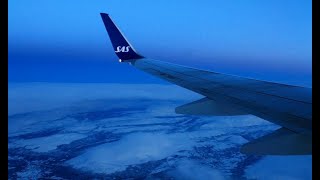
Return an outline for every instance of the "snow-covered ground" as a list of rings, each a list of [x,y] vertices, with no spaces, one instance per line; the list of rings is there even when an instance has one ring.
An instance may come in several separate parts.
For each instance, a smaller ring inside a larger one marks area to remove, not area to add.
[[[9,115],[8,119],[9,129],[9,175],[11,179],[21,178],[80,179],[108,178],[125,179],[131,178],[144,179],[287,179],[311,179],[311,156],[250,156],[239,153],[239,149],[242,144],[276,130],[278,126],[251,115],[219,117],[205,117],[180,115],[174,113],[174,107],[202,98],[199,95],[173,85],[72,84],[29,83],[22,84],[9,84]]]
[[[84,135],[75,133],[70,133],[64,134],[60,133],[62,134],[56,134],[49,136],[45,136],[37,138],[24,139],[20,139],[15,141],[12,143],[10,143],[10,148],[23,147],[27,149],[30,149],[36,152],[48,152],[48,151],[56,149],[58,145],[67,144],[78,139],[81,139],[85,137]]]
[[[129,134],[120,139],[119,141],[108,143],[103,144],[89,149],[83,154],[66,162],[74,167],[101,173],[112,173],[116,171],[121,171],[125,170],[128,165],[131,165],[145,163],[151,161],[160,160],[165,158],[179,153],[179,151],[187,150],[191,150],[195,143],[191,141],[185,134],[181,133],[170,134],[152,133],[135,133],[133,134]]]

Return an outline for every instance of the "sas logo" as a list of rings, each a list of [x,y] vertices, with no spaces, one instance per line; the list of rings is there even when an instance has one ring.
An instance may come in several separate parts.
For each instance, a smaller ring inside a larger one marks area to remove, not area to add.
[[[116,53],[123,52],[129,52],[129,50],[130,46],[117,46],[115,53],[116,51]]]

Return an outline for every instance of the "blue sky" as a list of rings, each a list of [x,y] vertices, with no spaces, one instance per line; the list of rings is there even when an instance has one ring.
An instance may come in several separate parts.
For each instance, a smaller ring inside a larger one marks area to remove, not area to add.
[[[120,64],[117,60],[99,14],[101,12],[109,13],[111,17],[136,49],[143,55],[147,57],[204,69],[271,81],[307,86],[311,86],[312,32],[311,1],[285,0],[238,1],[224,0],[214,1],[210,0],[194,1],[149,1],[145,0],[129,1],[110,0],[106,1],[75,1],[49,0],[45,1],[35,0],[25,1],[9,0],[9,52],[9,82],[84,82],[149,83],[164,83],[164,81],[148,75],[125,64]]]

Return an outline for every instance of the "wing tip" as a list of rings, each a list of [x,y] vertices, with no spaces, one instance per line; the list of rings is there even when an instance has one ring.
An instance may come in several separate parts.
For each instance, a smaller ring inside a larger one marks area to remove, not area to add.
[[[137,53],[130,43],[129,42],[121,32],[120,30],[112,20],[109,15],[109,14],[100,12],[100,14],[105,27],[111,41],[114,51],[119,58],[120,60],[120,62],[125,61],[130,61],[144,58],[144,57]]]

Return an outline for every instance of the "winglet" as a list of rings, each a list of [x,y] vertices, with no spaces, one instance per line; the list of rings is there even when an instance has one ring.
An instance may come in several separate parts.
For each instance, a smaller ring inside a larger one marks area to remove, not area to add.
[[[118,57],[120,62],[124,61],[140,59],[144,57],[140,55],[139,55],[121,32],[119,28],[115,25],[111,19],[108,14],[104,13],[100,13],[106,29],[107,31],[112,44],[115,52]]]

